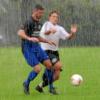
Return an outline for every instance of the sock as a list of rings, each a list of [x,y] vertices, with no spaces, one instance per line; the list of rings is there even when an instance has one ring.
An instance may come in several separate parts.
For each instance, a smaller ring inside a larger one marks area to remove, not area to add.
[[[28,86],[29,86],[29,85],[32,80],[34,80],[38,73],[34,72],[36,71],[31,71],[29,74],[29,75],[26,81],[25,81]]]
[[[48,78],[46,74],[46,69],[42,77],[43,81],[42,83],[42,87],[44,87],[48,85]]]
[[[48,77],[49,89],[52,89],[53,87],[53,71],[49,69],[46,69],[46,76]]]
[[[45,71],[42,77],[42,81],[43,80],[39,85],[41,88],[47,86],[48,84],[48,77],[46,75],[46,71]]]
[[[48,86],[48,80],[46,80],[42,82],[39,84],[39,87],[42,87],[40,88]]]
[[[48,78],[46,74],[46,69],[42,77],[42,79],[43,80],[39,85],[41,88],[44,87],[48,86],[49,82],[48,84]],[[54,82],[53,80],[52,82]],[[51,84],[51,83],[50,82],[50,84]]]

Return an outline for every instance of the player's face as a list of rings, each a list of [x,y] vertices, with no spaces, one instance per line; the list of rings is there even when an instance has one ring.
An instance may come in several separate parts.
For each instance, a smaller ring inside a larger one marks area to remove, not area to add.
[[[40,20],[42,17],[44,13],[44,10],[37,10],[33,13],[35,13],[35,16],[37,20]]]
[[[52,13],[50,17],[49,15],[49,22],[50,20],[53,24],[57,24],[59,20],[59,17],[57,13],[53,13],[53,15]]]

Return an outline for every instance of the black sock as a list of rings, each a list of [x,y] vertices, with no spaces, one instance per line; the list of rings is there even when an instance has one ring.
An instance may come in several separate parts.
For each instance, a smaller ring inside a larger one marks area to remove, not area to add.
[[[42,83],[42,87],[44,87],[48,86],[48,79],[46,75],[45,76],[45,72],[42,77],[43,81]],[[52,83],[51,82],[51,84],[52,84]]]

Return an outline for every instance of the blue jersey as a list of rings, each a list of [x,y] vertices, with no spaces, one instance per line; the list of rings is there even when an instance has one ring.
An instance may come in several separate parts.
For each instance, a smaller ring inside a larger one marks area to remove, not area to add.
[[[34,20],[31,16],[30,19],[26,21],[24,25],[21,27],[25,32],[27,36],[32,37],[37,37],[38,38],[40,34],[40,30],[42,26],[42,24],[38,21]],[[38,43],[34,43],[24,39],[22,39],[22,47],[25,45],[29,44],[30,45],[34,45],[34,47],[40,45]]]
[[[33,67],[41,62],[43,62],[43,61],[48,59],[49,58],[46,53],[41,47],[39,43],[33,42],[23,39],[22,40],[22,51],[25,58],[28,64]],[[23,24],[22,28],[25,32],[26,35],[30,37],[34,37],[38,38],[40,33],[41,25],[38,21],[35,20],[31,17],[30,19],[26,21],[24,25]]]

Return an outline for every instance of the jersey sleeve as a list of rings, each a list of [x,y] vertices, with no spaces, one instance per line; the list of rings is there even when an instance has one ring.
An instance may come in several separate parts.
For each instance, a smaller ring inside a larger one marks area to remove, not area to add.
[[[64,39],[63,40],[67,39],[70,35],[63,27],[60,27],[60,32],[59,36],[60,34],[60,39]]]
[[[31,22],[27,20],[21,27],[21,29],[23,29],[25,31],[26,35],[30,35],[30,31],[32,30],[31,26]]]

